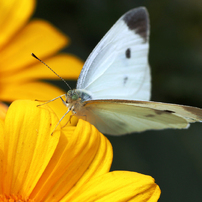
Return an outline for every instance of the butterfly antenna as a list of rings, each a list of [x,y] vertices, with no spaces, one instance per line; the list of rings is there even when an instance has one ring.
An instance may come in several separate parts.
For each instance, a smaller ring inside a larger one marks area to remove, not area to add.
[[[71,88],[67,82],[60,76],[52,69],[44,62],[40,59],[33,53],[31,55],[42,63],[46,66],[57,76],[65,83],[70,90],[71,90]]]

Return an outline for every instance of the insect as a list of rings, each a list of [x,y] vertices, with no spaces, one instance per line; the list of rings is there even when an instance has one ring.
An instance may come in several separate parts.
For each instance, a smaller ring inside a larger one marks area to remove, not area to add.
[[[63,102],[69,109],[60,120],[70,111],[75,115],[93,124],[97,129],[103,133],[111,135],[121,135],[129,133],[138,132],[153,129],[164,129],[171,128],[180,129],[189,127],[189,123],[202,121],[202,109],[194,107],[156,102],[149,101],[151,93],[151,85],[150,68],[148,62],[149,36],[150,24],[147,10],[143,7],[139,7],[131,10],[126,13],[118,20],[97,45],[88,58],[83,67],[77,82],[76,89],[68,91],[65,95],[65,100],[60,96],[54,99],[61,98]]]

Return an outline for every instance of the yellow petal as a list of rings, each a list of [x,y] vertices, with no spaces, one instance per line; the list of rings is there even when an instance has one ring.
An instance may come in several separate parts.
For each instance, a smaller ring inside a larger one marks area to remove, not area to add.
[[[17,84],[10,84],[2,86],[1,92],[0,95],[0,100],[7,101],[11,102],[11,101],[19,99],[23,99],[40,100],[47,100],[47,101],[64,94],[65,92],[49,84],[40,82],[29,82],[31,83]],[[58,99],[54,101],[49,103],[48,106],[50,106],[57,115],[59,119],[64,115],[68,108],[64,105],[60,99]],[[69,120],[71,113],[70,113],[62,120],[62,125],[66,124]],[[78,119],[74,118],[73,118],[71,122],[71,125],[75,125]],[[43,103],[45,102],[41,102],[41,104]]]
[[[71,136],[65,131],[64,136],[61,136],[61,138],[55,153],[47,168],[31,196],[31,198],[37,201],[60,201],[63,196],[68,192],[68,198],[65,198],[65,201],[69,201],[72,194],[88,181],[94,176],[98,176],[109,171],[111,165],[112,159],[112,149],[111,145],[107,139],[93,126],[87,122],[80,119],[76,128],[68,127],[64,130],[70,130],[72,132]]]
[[[0,43],[0,48],[1,50],[2,46],[6,44],[10,39],[26,22],[29,18],[33,11],[35,6],[35,0],[4,0],[0,1],[0,11],[1,15],[0,20],[0,28],[1,32]]]
[[[64,79],[77,79],[79,75],[83,65],[82,61],[76,57],[68,54],[60,54],[44,60],[44,62],[48,65],[59,75]],[[2,77],[1,80],[2,85],[9,83],[23,82],[32,80],[41,79],[59,79],[53,72],[44,65],[38,61],[37,62],[37,63],[27,68],[15,73],[16,74],[10,74]],[[30,58],[32,57],[30,54]]]
[[[4,138],[4,122],[1,118],[0,120],[0,179],[3,179],[3,163],[4,163],[3,159],[4,155],[3,156],[4,146],[4,140],[3,142]],[[0,180],[0,194],[4,193],[3,192],[2,180]]]
[[[114,171],[98,177],[94,178],[83,186],[74,196],[74,202],[87,201],[105,202],[107,201],[114,202],[123,201],[121,202],[128,201],[140,202],[145,201],[153,202],[157,201],[160,195],[160,190],[157,184],[156,185],[152,177],[134,172],[122,171]]]
[[[24,100],[24,101],[19,100],[12,103],[7,113],[5,121],[5,141],[4,152],[5,156],[4,163],[4,173],[3,171],[4,178],[2,179],[3,183],[4,190],[4,194],[15,194],[23,196],[24,198],[28,197],[30,193],[33,189],[44,171],[52,156],[58,143],[60,135],[60,131],[55,131],[53,135],[51,135],[55,125],[58,120],[54,113],[46,106],[41,107],[37,107],[38,102]]]
[[[4,85],[0,90],[0,100],[12,102],[11,101],[18,99],[44,100],[49,100],[61,95],[65,93],[65,92],[58,88],[50,84],[41,82],[30,82],[26,83],[16,83]]]
[[[1,102],[0,103],[0,119],[3,120],[4,120],[8,109],[8,106],[5,104]]]
[[[1,74],[7,72],[8,74],[12,73],[8,71],[15,71],[21,69],[30,65],[38,62],[37,60],[29,55],[33,52],[40,58],[42,59],[46,57],[50,56],[55,53],[66,45],[68,41],[67,37],[60,32],[49,23],[45,21],[40,20],[32,21],[28,24],[19,32],[17,36],[12,39],[9,44],[7,44],[6,48],[1,51],[1,58],[0,62],[1,70]]]

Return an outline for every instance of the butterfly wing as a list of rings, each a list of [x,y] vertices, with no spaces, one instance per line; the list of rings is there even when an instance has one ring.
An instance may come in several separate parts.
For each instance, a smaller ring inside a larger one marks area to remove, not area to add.
[[[129,133],[145,131],[146,130],[157,129],[155,130],[173,128],[177,129],[188,128],[190,123],[195,122],[202,121],[202,109],[187,106],[163,103],[156,102],[142,101],[111,100],[93,100],[89,101],[86,101],[81,111],[78,112],[77,115],[93,124],[97,129],[103,133],[113,135],[121,135]]]
[[[150,75],[150,71],[148,63],[149,33],[149,20],[147,10],[142,7],[129,11],[118,20],[98,44],[92,52],[85,63],[78,80],[76,89],[83,89],[91,93],[92,99],[125,99],[148,100],[150,99],[151,80]]]

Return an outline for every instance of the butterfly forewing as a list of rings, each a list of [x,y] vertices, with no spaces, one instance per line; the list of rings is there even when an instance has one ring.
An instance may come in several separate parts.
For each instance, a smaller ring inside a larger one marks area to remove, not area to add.
[[[148,63],[149,33],[149,18],[146,9],[141,7],[141,8],[134,9],[128,12],[119,19],[98,44],[90,55],[85,64],[79,77],[77,84],[77,89],[83,89],[88,91],[92,94],[92,99],[125,99],[148,100],[150,99],[150,92],[151,86],[150,71]]]

